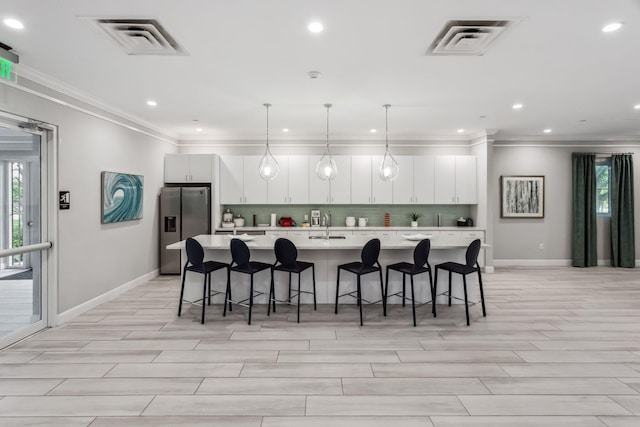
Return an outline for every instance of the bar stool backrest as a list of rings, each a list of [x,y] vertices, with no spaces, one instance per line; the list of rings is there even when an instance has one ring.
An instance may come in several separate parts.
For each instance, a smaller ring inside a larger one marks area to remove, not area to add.
[[[186,238],[186,249],[188,261],[193,266],[198,266],[202,265],[204,257],[204,251],[200,243],[196,240],[192,238]]]
[[[378,260],[380,249],[380,240],[376,238],[368,241],[363,248],[361,253],[361,257],[362,263],[366,266],[373,266]]]
[[[481,246],[481,242],[480,239],[476,239],[470,243],[467,249],[466,254],[466,263],[467,267],[474,267],[477,262],[477,260]]]
[[[235,238],[231,240],[230,245],[232,256],[233,263],[239,266],[244,266],[249,265],[250,256],[250,252],[248,247],[244,241]]]
[[[430,251],[430,239],[422,239],[418,244],[414,250],[413,259],[414,257],[414,266],[419,267],[424,266],[427,262]]]
[[[297,258],[297,249],[294,243],[289,240],[285,238],[278,238],[275,243],[274,250],[277,261],[281,264],[285,266],[290,266],[295,265]]]

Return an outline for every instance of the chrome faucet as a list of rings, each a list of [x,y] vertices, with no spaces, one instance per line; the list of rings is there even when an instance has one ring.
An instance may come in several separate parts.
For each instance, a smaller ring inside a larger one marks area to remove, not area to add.
[[[325,230],[325,238],[328,239],[329,239],[329,234],[330,218],[329,214],[325,213],[324,215],[323,213],[323,222],[324,222],[326,227]]]

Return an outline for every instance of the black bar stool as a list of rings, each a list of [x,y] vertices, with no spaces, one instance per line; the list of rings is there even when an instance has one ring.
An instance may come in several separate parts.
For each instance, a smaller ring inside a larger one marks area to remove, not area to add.
[[[248,323],[250,326],[252,312],[253,300],[255,296],[264,295],[264,292],[254,291],[254,274],[264,270],[271,269],[271,264],[255,261],[250,261],[250,252],[246,243],[239,239],[233,238],[230,243],[230,247],[232,255],[232,262],[229,267],[228,274],[227,289],[225,297],[225,305],[223,315],[226,317],[227,301],[231,311],[231,304],[234,303],[249,308]],[[230,279],[231,271],[237,272],[250,275],[250,290],[248,298],[236,302],[231,299],[231,294]]]
[[[414,263],[402,262],[393,264],[386,267],[386,277],[385,294],[388,302],[389,296],[401,296],[402,300],[402,305],[405,306],[405,301],[409,299],[412,303],[413,319],[414,328],[416,325],[416,315],[415,311],[416,307],[415,301],[414,282],[414,275],[416,275],[428,272],[429,276],[430,290],[431,300],[426,302],[419,302],[419,306],[431,302],[434,306],[434,285],[432,277],[431,267],[428,261],[428,257],[430,252],[430,239],[425,239],[420,241],[414,250],[413,257]],[[402,273],[402,290],[390,295],[388,294],[389,274],[389,270],[397,271]],[[411,280],[411,298],[405,297],[406,279],[406,275],[409,275]],[[435,308],[432,306],[432,312],[435,316]]]
[[[453,297],[451,291],[452,273],[456,273],[462,275],[463,281],[465,309],[467,325],[470,326],[469,313],[469,307],[467,293],[467,288],[466,275],[477,272],[478,276],[480,295],[480,301],[482,306],[483,316],[486,317],[486,312],[481,274],[481,269],[477,261],[481,244],[480,239],[476,239],[469,244],[466,253],[466,264],[462,264],[454,262],[448,262],[436,265],[435,269],[435,287],[434,294],[436,293],[437,285],[438,270],[441,269],[449,272],[449,284],[448,291],[438,295],[444,295],[448,296],[448,305],[451,306],[452,298],[462,300],[459,298]],[[434,316],[435,314],[435,303],[434,305]]]
[[[380,249],[380,240],[376,238],[368,241],[364,246],[361,253],[361,262],[355,262],[339,265],[337,269],[336,298],[335,313],[338,314],[338,301],[340,297],[349,295],[356,298],[360,313],[360,325],[363,326],[362,301],[369,303],[375,303],[382,302],[383,306],[383,315],[386,315],[386,300],[384,290],[384,286],[382,274],[382,269],[378,261]],[[380,282],[382,298],[378,301],[367,301],[362,298],[361,285],[361,276],[367,274],[372,273],[378,271],[380,276]],[[349,271],[357,276],[357,290],[349,292],[339,295],[340,273],[341,270]]]
[[[211,273],[220,269],[226,268],[228,273],[229,264],[216,261],[209,261],[203,262],[204,256],[204,250],[199,242],[192,238],[186,238],[186,245],[187,260],[183,269],[182,282],[179,306],[178,312],[178,316],[181,316],[181,312],[184,293],[186,275],[187,271],[198,273],[204,275],[202,306],[202,316],[201,323],[204,324],[205,318],[205,298],[207,301],[207,305],[211,305],[211,297],[222,293],[223,292],[214,290],[212,295],[211,286]],[[201,300],[197,300],[193,303],[200,301]]]
[[[269,299],[268,315],[270,315],[271,303],[273,304],[273,311],[276,312],[276,301],[281,302],[287,302],[291,305],[291,299],[297,297],[297,323],[300,323],[300,293],[313,294],[314,306],[315,311],[317,308],[316,298],[315,267],[314,263],[301,261],[297,261],[297,249],[294,243],[287,239],[283,238],[278,238],[275,243],[274,249],[276,260],[271,270],[271,285]],[[289,296],[288,300],[281,301],[276,299],[275,296],[274,271],[281,271],[289,273]],[[301,273],[311,267],[313,283],[313,292],[301,291],[300,284]],[[297,293],[292,296],[291,289],[291,279],[292,273],[298,274],[298,286]]]

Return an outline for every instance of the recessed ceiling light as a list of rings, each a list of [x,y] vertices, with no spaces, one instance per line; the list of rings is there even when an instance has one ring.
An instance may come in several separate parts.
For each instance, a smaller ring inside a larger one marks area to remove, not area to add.
[[[634,106],[634,109],[639,110],[640,110],[640,104],[638,104]]]
[[[621,22],[614,22],[606,25],[602,28],[602,32],[603,32],[607,33],[616,31],[620,29],[623,25]]]
[[[20,30],[24,28],[24,24],[20,21],[16,19],[12,18],[7,18],[3,20],[3,23],[7,26],[11,28]]]
[[[197,132],[202,132],[203,130],[204,129],[199,127],[195,129]]]
[[[543,132],[548,134],[549,133],[553,132],[552,131],[552,129],[548,128],[546,129],[544,129]]]
[[[457,133],[463,133],[464,131],[464,129],[460,128],[461,129],[457,129]]]
[[[284,128],[283,127],[282,132],[289,132],[289,129],[288,128]]]
[[[322,23],[318,22],[313,22],[308,25],[308,30],[313,33],[319,33],[323,31],[324,27],[323,27]]]
[[[519,103],[517,103],[512,106],[512,107],[515,111],[516,110],[523,108],[523,104]]]
[[[378,131],[375,129],[370,129],[370,133],[375,133]]]
[[[157,102],[153,100],[149,100],[145,103],[149,106],[153,107],[157,106]]]

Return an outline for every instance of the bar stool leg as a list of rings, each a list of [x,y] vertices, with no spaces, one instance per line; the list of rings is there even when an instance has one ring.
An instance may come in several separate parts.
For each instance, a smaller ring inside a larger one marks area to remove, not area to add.
[[[434,317],[437,317],[436,312],[436,302],[437,294],[438,274],[438,268],[436,268],[435,273],[435,277],[433,289],[433,313]]]
[[[428,270],[430,286],[432,297],[432,312],[434,316],[435,318],[436,316],[435,308],[436,304],[436,292],[433,280],[432,279],[432,275],[431,270],[429,265],[429,270]]]
[[[405,288],[406,276],[403,272],[402,276],[403,280],[402,285],[402,306],[405,307]]]
[[[384,287],[383,277],[382,273],[382,269],[380,267],[379,271],[380,281],[383,310],[383,316],[386,316],[386,293]]]
[[[289,291],[288,302],[291,303],[292,294],[291,283],[291,272],[289,272]]]
[[[250,326],[251,322],[252,311],[253,301],[253,287],[254,289],[253,282],[253,274],[251,274],[250,283],[250,289],[249,306],[248,323]]]
[[[274,314],[276,310],[275,305],[275,301],[274,280],[274,271],[272,267],[271,272],[271,281],[269,294],[268,305],[268,316],[270,316],[271,306],[272,302],[273,304],[273,308]]]
[[[202,315],[201,324],[204,324],[205,316],[205,308],[206,306],[205,301],[207,298],[207,275],[205,274],[203,278],[203,290],[202,309]]]
[[[386,280],[384,294],[384,306],[383,308],[384,312],[385,317],[386,315],[386,306],[388,293],[389,275],[389,268],[387,265],[386,272]]]
[[[183,270],[183,274],[181,290],[180,299],[179,303],[178,316],[181,316],[182,301],[183,301],[184,290],[186,275],[186,270]]]
[[[414,284],[413,275],[410,276],[411,282],[412,304],[413,318],[413,324],[415,328],[416,326],[416,322],[415,303]]]
[[[482,309],[483,313],[483,317],[486,317],[486,311],[484,297],[483,289],[483,285],[480,271],[480,267],[478,265],[478,275],[480,292]]]
[[[316,293],[316,288],[315,271],[315,267],[316,266],[312,265],[312,274],[313,290],[314,308],[314,310],[317,310]]]
[[[360,325],[363,326],[363,315],[362,311],[361,294],[361,279],[360,275],[357,275],[357,299],[359,307],[360,319]]]
[[[336,291],[335,310],[335,314],[338,314],[338,305],[339,293],[340,273],[340,269],[338,266],[337,270],[337,274]]]
[[[448,290],[449,288],[448,295],[448,306],[451,306],[452,300],[452,293],[451,295],[452,289],[452,273],[450,270],[448,275],[449,279],[449,285]]]
[[[209,273],[207,274],[208,280],[208,285],[207,283],[208,293],[208,305],[211,305],[211,273]]]
[[[465,302],[465,307],[467,326],[471,325],[470,324],[469,315],[468,303],[467,294],[467,290],[466,275],[462,275],[463,277],[464,296]]]
[[[301,303],[300,298],[301,298],[300,287],[301,275],[302,274],[298,273],[298,285],[297,304],[297,323],[300,323],[300,307]]]

